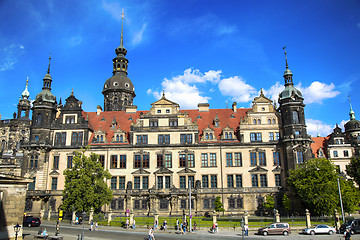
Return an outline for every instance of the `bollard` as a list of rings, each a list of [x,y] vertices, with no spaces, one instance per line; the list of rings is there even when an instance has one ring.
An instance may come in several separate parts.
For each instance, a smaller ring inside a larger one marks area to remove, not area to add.
[[[309,228],[311,227],[310,214],[309,210],[307,208],[306,211],[306,227]]]

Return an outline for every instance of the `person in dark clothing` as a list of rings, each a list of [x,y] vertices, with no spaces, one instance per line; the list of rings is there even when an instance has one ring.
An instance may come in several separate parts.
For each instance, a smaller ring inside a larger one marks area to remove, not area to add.
[[[351,238],[350,230],[348,229],[347,228],[344,235],[345,239],[346,240],[350,240]]]

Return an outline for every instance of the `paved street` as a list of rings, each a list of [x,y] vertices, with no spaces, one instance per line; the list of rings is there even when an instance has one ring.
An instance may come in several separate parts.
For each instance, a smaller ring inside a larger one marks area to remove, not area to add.
[[[85,224],[85,239],[90,240],[102,239],[106,240],[125,239],[145,239],[147,235],[147,231],[144,229],[137,229],[136,231],[130,230],[118,230],[118,228],[112,227],[102,227],[97,231],[91,232],[88,230],[89,226]],[[174,239],[186,239],[207,240],[211,237],[211,240],[220,239],[242,239],[241,233],[229,231],[223,231],[216,234],[212,234],[205,231],[198,231],[194,233],[183,235],[176,234],[173,230],[168,232],[155,232],[155,236],[157,240]],[[288,240],[336,240],[345,239],[339,235],[315,235],[317,236],[301,235],[296,231],[288,236],[262,236],[254,235],[254,232],[250,232],[250,236],[244,238],[248,240],[252,239],[269,240],[279,239]],[[64,225],[66,226],[61,226],[60,235],[64,237],[64,240],[77,240],[77,235],[82,233],[82,226],[78,226]],[[34,239],[33,236],[37,233],[38,229],[37,227],[33,228],[24,228],[24,240]],[[49,235],[54,235],[55,231],[54,224],[48,224],[46,223],[41,226],[47,229]],[[360,239],[360,234],[352,236],[353,240]]]

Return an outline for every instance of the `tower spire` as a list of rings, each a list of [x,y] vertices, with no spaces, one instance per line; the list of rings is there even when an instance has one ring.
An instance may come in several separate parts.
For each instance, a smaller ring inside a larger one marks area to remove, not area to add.
[[[121,33],[120,46],[124,47],[123,46],[123,29],[124,15],[124,9],[122,9],[122,22]]]
[[[28,90],[28,81],[29,77],[27,77],[25,90],[23,91],[21,96],[23,100],[24,99],[28,99],[30,95],[29,91]]]
[[[48,67],[47,74],[50,74],[50,66],[51,58],[51,54],[50,52],[49,59],[49,63]]]
[[[293,75],[291,71],[288,66],[287,56],[286,47],[285,45],[283,48],[285,56],[286,64],[286,69],[284,73],[284,77],[283,75],[285,82],[285,86],[289,85],[293,85],[292,75],[293,77]]]
[[[355,118],[355,113],[352,108],[351,99],[350,94],[348,97],[350,106],[350,110],[349,114],[350,116],[350,120],[354,120]]]

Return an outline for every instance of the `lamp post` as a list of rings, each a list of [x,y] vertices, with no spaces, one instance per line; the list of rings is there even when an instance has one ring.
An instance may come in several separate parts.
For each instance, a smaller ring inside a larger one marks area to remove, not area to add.
[[[55,236],[58,236],[59,234],[59,230],[60,224],[59,226],[59,221],[57,221],[56,226],[56,231]]]
[[[338,176],[337,180],[339,195],[340,202],[342,214],[343,223],[345,223],[345,219],[342,200],[341,190],[340,185],[339,178]]]
[[[85,219],[86,213],[85,210],[82,214],[83,222],[83,227],[82,240],[84,240],[84,229]]]
[[[15,240],[17,240],[18,232],[20,231],[21,227],[18,223],[14,226],[15,236]]]
[[[192,208],[191,203],[191,181],[189,178],[189,231],[192,232],[192,221],[191,206]]]

